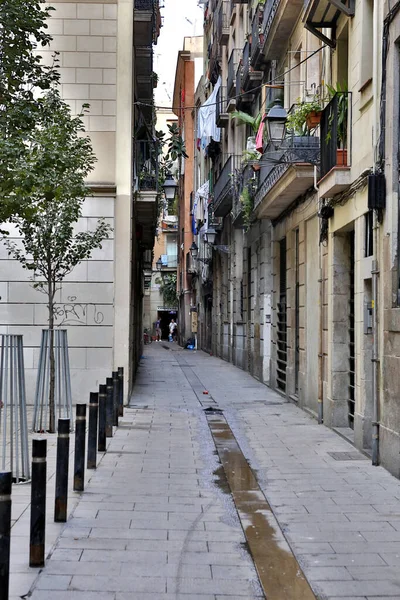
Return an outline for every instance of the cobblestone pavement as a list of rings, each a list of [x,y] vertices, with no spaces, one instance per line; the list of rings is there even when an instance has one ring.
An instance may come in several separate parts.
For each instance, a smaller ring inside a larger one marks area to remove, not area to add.
[[[242,371],[223,361],[200,352],[185,351],[170,343],[149,345],[140,367],[132,403],[67,523],[64,527],[47,563],[34,582],[31,595],[33,600],[176,600],[215,600],[263,597],[254,566],[246,550],[244,533],[221,470],[204,411],[209,406],[221,408],[272,509],[317,598],[328,600],[400,600],[400,482],[381,468],[372,467],[369,461],[335,433],[317,424],[312,418]]]

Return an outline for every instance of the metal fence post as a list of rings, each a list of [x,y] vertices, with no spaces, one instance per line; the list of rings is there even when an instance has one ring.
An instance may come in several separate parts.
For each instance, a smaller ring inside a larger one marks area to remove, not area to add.
[[[75,439],[74,469],[73,490],[82,492],[84,489],[85,462],[86,430],[86,404],[76,404],[76,416]]]
[[[12,473],[3,471],[0,474],[0,600],[8,600],[9,596],[9,584],[10,562],[10,541],[11,519],[11,501],[12,479]]]
[[[113,425],[114,417],[113,394],[113,378],[107,378],[106,381],[107,390],[106,407],[106,437],[113,437]]]
[[[58,420],[57,456],[56,463],[55,509],[54,514],[54,522],[66,522],[67,518],[68,483],[69,459],[70,419],[62,418]]]
[[[124,368],[122,367],[118,367],[118,377],[119,381],[118,396],[119,412],[119,416],[123,416],[124,414],[124,408],[123,404],[124,394]]]
[[[87,469],[96,469],[97,457],[97,440],[98,418],[98,398],[99,394],[96,392],[90,392],[89,415],[88,443],[87,460]]]
[[[47,465],[46,461],[47,447],[47,439],[33,439],[32,444],[32,472],[31,495],[31,510],[30,533],[30,546],[29,567],[43,567],[45,563],[45,535],[46,513],[46,497]]]
[[[106,407],[107,389],[106,385],[99,385],[99,417],[98,440],[98,452],[106,452]]]
[[[118,373],[119,372],[116,371],[112,372],[113,388],[113,417],[114,415],[113,424],[114,426],[118,427],[119,409],[119,384]]]

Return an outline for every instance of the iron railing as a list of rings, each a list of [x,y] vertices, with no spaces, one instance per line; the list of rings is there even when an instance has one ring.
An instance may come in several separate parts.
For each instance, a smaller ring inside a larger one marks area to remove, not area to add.
[[[136,141],[134,147],[135,172],[137,180],[137,186],[139,191],[147,191],[158,190],[159,160],[159,147],[158,142],[145,140],[147,141]]]
[[[223,125],[222,121],[224,120],[224,117],[227,117],[227,104],[226,91],[226,87],[221,86],[217,92],[216,103],[216,122],[218,126]]]
[[[246,42],[243,49],[242,68],[242,79],[244,88],[246,89],[249,80],[250,62],[250,52],[251,46],[248,40]]]
[[[322,112],[320,127],[321,133],[320,143],[321,157],[321,178],[325,176],[331,169],[337,166],[342,167],[346,167],[351,166],[351,140],[352,118],[352,103],[351,92],[337,92]]]
[[[237,48],[232,50],[228,63],[227,93],[228,98],[230,99],[234,97],[236,93],[235,87],[236,83],[236,76],[237,70],[240,60],[241,53],[241,49]]]
[[[229,25],[228,16],[229,4],[228,0],[221,0],[219,9],[218,13],[217,24],[217,32],[218,38],[221,44],[225,45],[229,38]]]
[[[141,10],[146,11],[148,10],[152,11],[154,8],[155,4],[154,0],[135,0],[135,9],[137,10]]]
[[[268,0],[265,6],[262,25],[262,29],[264,37],[264,41],[266,41],[268,37],[273,23],[277,13],[282,0]]]
[[[232,209],[232,199],[234,188],[234,178],[236,174],[240,169],[242,156],[236,155],[230,155],[226,160],[218,177],[216,180],[214,188],[214,211],[217,216],[224,216]]]
[[[258,8],[255,13],[252,24],[252,34],[251,53],[250,62],[253,67],[257,66],[259,61],[264,44],[264,36],[262,26],[263,9]]]
[[[318,165],[320,161],[320,139],[316,136],[291,136],[285,140],[281,148],[275,151],[268,146],[260,161],[261,167],[258,191],[255,196],[254,207],[258,206],[286,172],[292,164],[313,164]]]

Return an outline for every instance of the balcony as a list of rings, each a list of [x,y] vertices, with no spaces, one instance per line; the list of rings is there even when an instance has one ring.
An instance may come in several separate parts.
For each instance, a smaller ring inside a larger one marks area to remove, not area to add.
[[[227,109],[228,112],[231,112],[236,109],[236,77],[238,66],[240,62],[241,56],[241,49],[236,48],[232,50],[228,63],[227,93],[228,104]]]
[[[305,193],[314,184],[314,165],[319,164],[320,140],[315,136],[293,136],[287,138],[282,148],[275,152],[268,147],[261,160],[260,184],[254,200],[254,207],[256,218],[266,218],[275,219],[299,197]]]
[[[171,255],[165,254],[167,255],[161,255],[161,271],[167,272],[170,271],[174,271],[177,269],[178,265],[178,255]]]
[[[335,37],[337,21],[342,14],[351,17],[355,15],[355,0],[309,0],[305,2],[306,7],[303,20],[307,29],[331,48],[336,46],[336,37]],[[331,29],[331,36],[329,37],[323,33],[323,29]]]
[[[341,92],[336,94],[325,108],[321,117],[321,138],[320,142],[321,146],[321,168],[320,170],[321,178],[319,182],[320,197],[329,198],[346,190],[351,185],[351,142],[352,120],[352,94],[347,92]]]
[[[135,210],[137,223],[141,241],[144,248],[152,248],[154,244],[154,237],[157,220],[158,169],[158,163],[159,155],[157,143],[143,140],[134,142],[134,166],[136,189]]]
[[[217,34],[219,42],[222,46],[227,45],[229,38],[230,29],[229,20],[229,16],[228,16],[230,5],[228,0],[221,0],[219,9],[218,13],[217,24]]]
[[[250,64],[255,70],[263,64],[264,58],[262,52],[264,45],[264,38],[263,27],[262,29],[264,11],[260,4],[254,15],[252,26],[251,45],[251,51]]]
[[[262,28],[264,43],[262,51],[266,61],[275,60],[279,59],[285,51],[287,46],[288,40],[299,17],[304,7],[304,0],[267,0],[263,17]]]
[[[156,8],[157,6],[155,0],[135,0],[134,11],[134,34],[133,38],[135,46],[151,46],[154,40],[154,36],[156,21]]]
[[[259,174],[253,171],[250,165],[247,165],[239,172],[235,182],[235,193],[233,194],[232,215],[232,222],[235,229],[242,229],[245,227],[244,208],[241,199],[241,192],[246,186],[250,190],[252,195],[254,189],[257,189],[258,185]]]
[[[261,71],[255,71],[250,62],[251,44],[247,41],[244,47],[243,52],[243,57],[242,62],[243,66],[242,71],[242,85],[243,91],[251,91],[255,88],[259,86],[262,80],[263,74]]]
[[[220,87],[217,94],[216,101],[216,123],[218,127],[226,127],[229,122],[229,115],[227,111],[226,87]]]
[[[227,158],[217,179],[216,180],[214,188],[214,215],[217,217],[224,217],[231,211],[234,189],[234,182],[233,177],[241,167],[242,156],[232,155]]]

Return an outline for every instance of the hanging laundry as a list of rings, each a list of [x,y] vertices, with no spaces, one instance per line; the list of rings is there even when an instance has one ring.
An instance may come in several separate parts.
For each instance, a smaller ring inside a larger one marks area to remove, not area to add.
[[[256,150],[261,153],[263,152],[263,139],[265,127],[266,119],[267,115],[265,113],[260,123],[256,138]]]
[[[216,142],[220,142],[221,138],[221,133],[220,129],[216,124],[216,99],[218,91],[221,85],[221,77],[219,77],[212,93],[205,103],[198,109],[198,130],[197,134],[198,142],[198,146],[200,145],[202,149],[206,148],[212,139]]]

